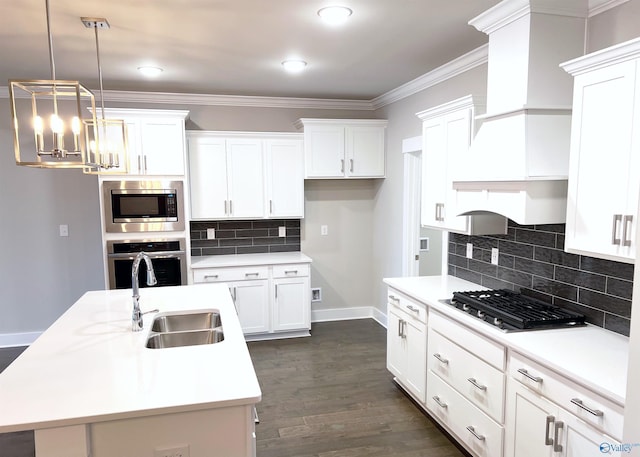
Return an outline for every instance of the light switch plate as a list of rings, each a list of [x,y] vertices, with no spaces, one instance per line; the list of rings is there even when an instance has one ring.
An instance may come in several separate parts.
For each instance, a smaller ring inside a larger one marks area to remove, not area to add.
[[[62,225],[59,225],[59,236],[62,237],[68,237],[69,235],[69,229],[68,225],[64,224],[60,224]]]
[[[473,258],[473,244],[471,243],[467,243],[466,246],[466,257],[470,259]]]
[[[328,235],[328,226],[326,225],[322,225],[321,228],[321,235],[325,236]]]
[[[279,237],[286,237],[286,227],[284,226],[280,226],[278,227],[279,231]]]
[[[214,239],[215,239],[215,229],[213,228],[208,228],[207,231],[207,239],[211,240]]]
[[[499,260],[499,252],[498,248],[492,248],[491,253],[491,262],[492,264],[497,265]]]

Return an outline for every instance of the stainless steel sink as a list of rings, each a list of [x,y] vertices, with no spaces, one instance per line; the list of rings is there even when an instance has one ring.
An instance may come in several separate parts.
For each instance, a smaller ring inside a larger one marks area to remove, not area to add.
[[[219,311],[211,309],[212,310],[185,311],[161,313],[156,316],[152,324],[150,333],[146,342],[146,347],[152,349],[173,348],[186,346],[212,344],[225,340]]]
[[[151,334],[147,340],[146,347],[152,349],[172,348],[185,346],[211,344],[220,342],[224,340],[224,334],[221,328],[194,331],[172,332]]]
[[[196,312],[187,312],[163,313],[156,316],[153,322],[151,332],[175,332],[195,330],[213,329],[221,326],[221,322],[219,313],[215,311],[200,311]]]

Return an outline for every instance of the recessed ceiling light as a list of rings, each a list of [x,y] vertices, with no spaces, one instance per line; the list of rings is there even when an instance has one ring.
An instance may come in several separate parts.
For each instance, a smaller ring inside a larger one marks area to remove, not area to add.
[[[163,72],[163,69],[158,67],[150,66],[142,66],[137,68],[144,76],[151,77],[155,77],[159,75]]]
[[[305,61],[300,60],[296,60],[290,59],[292,60],[286,60],[282,62],[282,65],[285,70],[289,72],[295,73],[300,72],[304,70],[307,64]]]
[[[330,6],[320,9],[317,14],[320,18],[328,24],[332,25],[336,25],[343,24],[351,16],[353,12],[350,8],[343,6]]]

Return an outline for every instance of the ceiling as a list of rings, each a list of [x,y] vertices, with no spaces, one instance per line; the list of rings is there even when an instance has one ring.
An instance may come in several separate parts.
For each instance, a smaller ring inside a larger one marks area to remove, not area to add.
[[[95,38],[93,29],[87,29],[79,18],[83,16],[107,18],[112,28],[98,32],[105,90],[206,94],[370,100],[402,85],[487,42],[487,36],[467,24],[469,20],[499,2],[495,0],[342,0],[335,2],[318,0],[50,0],[51,22],[57,79],[78,80],[92,90],[98,88]],[[10,79],[50,79],[46,26],[45,0],[15,0],[3,2],[0,26],[0,87]],[[347,23],[339,27],[326,26],[316,14],[320,7],[339,3],[352,8],[353,14]],[[283,72],[281,61],[297,56],[309,62],[305,72],[293,75]],[[136,70],[141,64],[163,67],[163,73],[155,79],[146,79]]]

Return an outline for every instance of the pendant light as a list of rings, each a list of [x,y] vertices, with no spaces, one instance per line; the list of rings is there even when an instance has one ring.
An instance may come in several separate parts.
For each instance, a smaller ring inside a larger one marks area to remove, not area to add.
[[[84,121],[86,127],[86,142],[88,146],[87,157],[87,167],[83,170],[89,174],[128,173],[127,141],[126,126],[124,120],[116,119],[106,119],[105,114],[102,71],[100,58],[99,35],[99,30],[108,30],[110,26],[106,18],[96,18],[82,17],[81,20],[86,28],[93,28],[95,33],[96,50],[100,96],[100,114]]]
[[[48,43],[51,80],[9,80],[9,95],[14,137],[14,152],[17,165],[44,168],[86,168],[86,128],[92,128],[82,121],[87,111],[95,122],[95,100],[93,94],[77,81],[63,80],[56,80],[55,66],[50,18],[49,0],[45,0]]]

